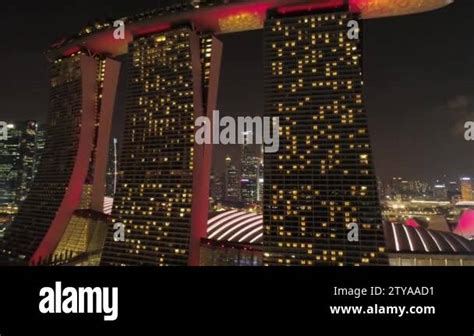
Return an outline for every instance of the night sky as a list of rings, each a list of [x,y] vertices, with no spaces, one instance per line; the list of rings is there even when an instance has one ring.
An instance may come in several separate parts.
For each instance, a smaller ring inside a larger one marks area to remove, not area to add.
[[[418,15],[366,21],[364,25],[366,104],[368,112],[377,173],[384,180],[393,176],[431,180],[444,174],[454,178],[464,175],[474,176],[474,143],[465,142],[463,126],[466,121],[474,120],[474,43],[472,21],[474,14],[474,0],[456,0],[454,4],[439,11]],[[47,63],[43,53],[48,46],[62,37],[77,33],[83,26],[97,18],[117,18],[155,7],[159,0],[102,0],[36,1],[29,4],[20,1],[2,0],[0,4],[0,30],[2,38],[0,49],[0,120],[46,119],[48,107],[48,76]],[[219,102],[220,115],[262,115],[263,109],[262,32],[247,32],[224,36],[224,55]],[[123,118],[122,103],[125,87],[122,83],[116,113],[115,134],[120,134],[120,122]],[[217,148],[216,160],[220,169],[224,153],[229,150],[238,161],[237,148]]]

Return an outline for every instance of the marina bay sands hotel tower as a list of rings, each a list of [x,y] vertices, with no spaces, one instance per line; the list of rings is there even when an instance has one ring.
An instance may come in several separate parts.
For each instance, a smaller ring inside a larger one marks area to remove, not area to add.
[[[99,22],[52,46],[47,53],[50,63],[50,104],[45,152],[31,191],[5,235],[0,251],[5,259],[35,265],[51,257],[63,242],[79,209],[89,209],[92,214],[103,212],[104,187],[112,116],[121,64],[115,57],[128,54],[128,87],[125,108],[126,117],[120,162],[120,177],[111,218],[100,264],[117,266],[138,265],[160,266],[175,265],[198,265],[200,240],[206,237],[212,146],[195,144],[194,124],[197,117],[211,115],[216,108],[223,46],[219,38],[220,34],[259,29],[264,30],[264,116],[279,117],[280,148],[278,152],[265,154],[263,261],[265,265],[370,265],[385,264],[383,231],[363,95],[362,38],[357,32],[366,19],[412,14],[438,9],[453,2],[449,0],[265,0],[243,1],[221,0],[188,0],[157,8],[152,11],[110,22]],[[114,222],[125,226],[125,241],[114,239]],[[348,233],[354,222],[359,226],[359,239],[348,241]]]

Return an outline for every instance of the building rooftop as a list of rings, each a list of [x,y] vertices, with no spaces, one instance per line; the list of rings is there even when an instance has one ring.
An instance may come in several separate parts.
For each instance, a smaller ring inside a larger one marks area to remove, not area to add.
[[[49,54],[51,58],[66,57],[82,49],[86,49],[94,53],[105,54],[114,56],[127,53],[129,43],[135,38],[149,34],[167,30],[177,25],[190,24],[197,30],[203,32],[210,32],[218,34],[260,29],[262,29],[268,10],[272,9],[281,14],[302,13],[313,10],[338,8],[347,4],[352,12],[360,13],[362,18],[366,19],[420,13],[444,7],[453,2],[453,0],[423,0],[403,1],[381,0],[237,0],[182,0],[171,5],[158,7],[150,11],[128,17],[109,20],[99,21],[92,25],[84,28],[76,36],[66,37],[55,43],[50,47]],[[114,39],[115,21],[120,19],[125,25],[125,39]]]

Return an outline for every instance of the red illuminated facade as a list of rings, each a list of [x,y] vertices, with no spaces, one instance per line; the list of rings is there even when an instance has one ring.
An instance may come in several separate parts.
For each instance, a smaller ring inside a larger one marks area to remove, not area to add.
[[[452,3],[452,0],[425,0],[405,1],[383,0],[254,0],[250,1],[234,0],[191,0],[181,1],[178,5],[159,8],[152,11],[123,19],[125,24],[126,36],[122,41],[113,38],[114,27],[112,22],[107,22],[86,28],[78,35],[70,39],[63,39],[51,47],[50,52],[55,55],[65,55],[69,54],[78,48],[85,48],[95,53],[115,55],[127,53],[129,44],[134,38],[168,30],[177,25],[187,23],[193,26],[196,31],[220,34],[263,28],[267,13],[271,9],[276,9],[282,14],[319,10],[330,10],[347,5],[353,13],[359,14],[362,19],[367,19],[419,13],[437,9]]]
[[[75,210],[86,201],[88,208],[102,212],[103,206],[107,151],[120,64],[112,59],[88,56],[81,51],[68,57],[57,59],[51,63],[50,106],[45,150],[36,177],[29,194],[14,221],[7,231],[2,246],[2,252],[12,260],[34,265],[49,257],[54,251],[62,236]]]

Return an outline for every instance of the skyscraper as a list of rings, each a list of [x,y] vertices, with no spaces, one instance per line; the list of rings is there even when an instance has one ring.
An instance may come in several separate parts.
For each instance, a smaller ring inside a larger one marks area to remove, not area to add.
[[[118,175],[118,139],[114,138],[112,141],[109,151],[108,164],[107,168],[106,189],[106,196],[113,198],[116,192],[117,183]]]
[[[12,122],[8,124],[8,140],[0,142],[0,204],[13,204],[17,206],[24,200],[30,188],[34,173],[34,165],[37,149],[36,145],[37,129],[37,125],[35,121],[26,121],[24,122]]]
[[[463,178],[461,178],[461,183],[460,181],[461,187],[461,193],[462,201],[472,201],[473,199],[472,183],[471,178],[465,177]]]
[[[433,195],[435,199],[442,201],[446,201],[448,198],[448,192],[447,188],[445,184],[435,184],[433,188]]]
[[[258,199],[259,166],[262,160],[261,158],[257,156],[255,150],[249,145],[242,145],[241,158],[241,197],[242,201],[249,204],[253,204],[257,203]]]
[[[265,155],[264,238],[264,264],[269,265],[357,265],[385,263],[383,229],[365,110],[363,102],[362,56],[361,41],[348,37],[349,20],[359,20],[359,16],[348,11],[347,7],[335,11],[311,12],[298,7],[284,11],[273,11],[267,19],[264,30],[265,80],[265,115],[280,118],[280,152]],[[348,241],[349,226],[352,222],[358,224],[360,240],[353,242]]]
[[[44,124],[37,124],[36,145],[35,157],[34,162],[33,181],[36,174],[37,176],[39,166],[43,153],[44,153],[45,143],[46,132],[44,128]]]
[[[14,221],[7,231],[1,249],[4,257],[23,263],[35,264],[51,256],[60,240],[74,212],[86,198],[90,200],[89,208],[99,212],[103,210],[107,156],[112,114],[120,64],[110,59],[89,56],[82,52],[79,51],[54,58],[51,64],[50,103],[46,144],[31,190],[21,207]]]
[[[15,204],[17,194],[16,190],[18,179],[18,167],[20,158],[19,156],[20,134],[14,124],[10,123],[7,127],[8,131],[7,135],[7,139],[0,142],[0,205]]]
[[[34,176],[34,167],[38,149],[37,144],[37,135],[38,127],[36,121],[27,121],[20,124],[20,130],[21,134],[20,137],[19,150],[18,173],[16,202],[19,205],[25,200],[31,187]]]
[[[120,170],[124,172],[115,197],[113,216],[115,222],[123,223],[127,229],[125,242],[115,242],[111,231],[106,242],[102,265],[199,265],[200,238],[205,236],[208,213],[210,166],[210,147],[194,145],[194,119],[215,109],[221,55],[221,44],[216,38],[199,35],[187,26],[146,35],[135,39],[129,47],[130,60],[129,88],[126,106],[126,118],[125,133],[120,161]]]

